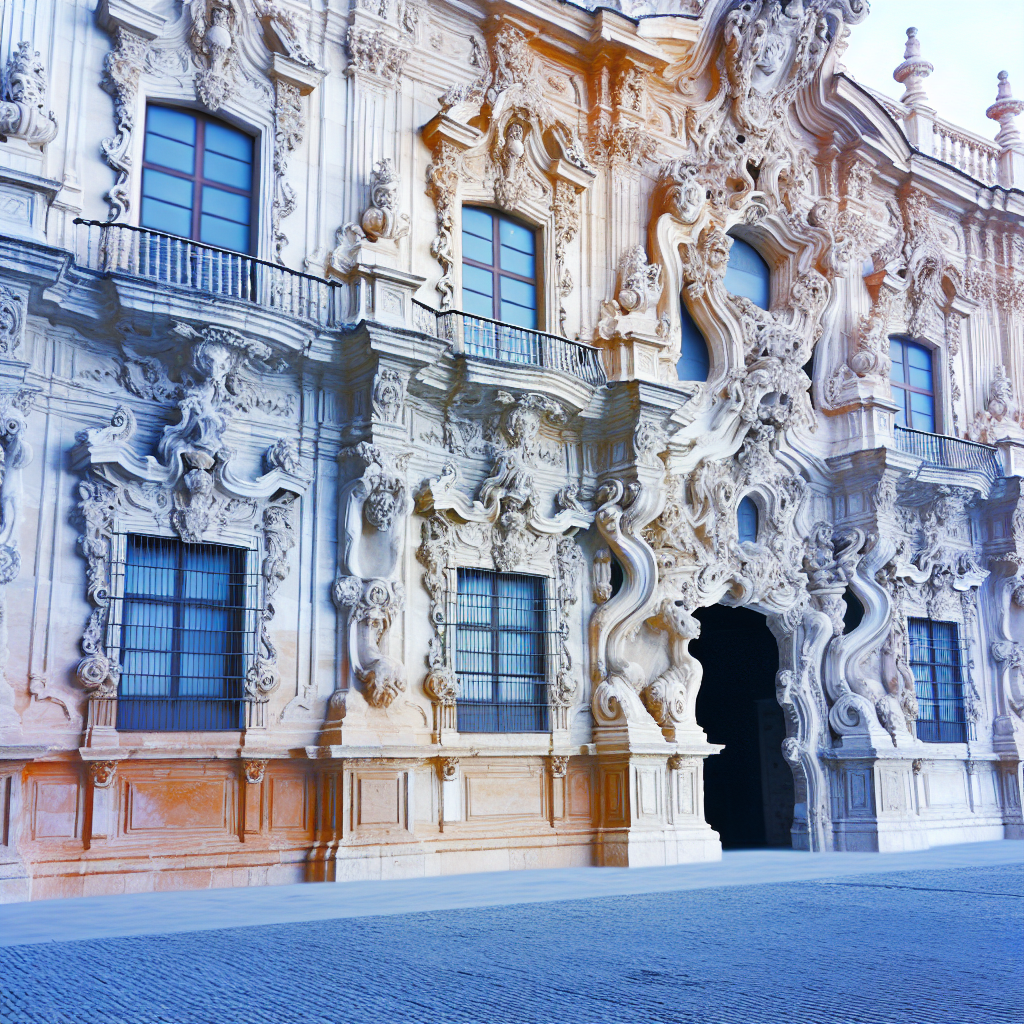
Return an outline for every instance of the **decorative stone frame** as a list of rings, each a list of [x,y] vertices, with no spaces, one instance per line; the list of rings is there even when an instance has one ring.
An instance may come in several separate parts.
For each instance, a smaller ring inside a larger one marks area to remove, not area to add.
[[[565,250],[578,232],[579,216],[576,197],[590,186],[597,175],[587,164],[574,129],[558,121],[543,96],[544,87],[525,35],[516,28],[504,24],[491,41],[491,66],[470,86],[454,87],[442,98],[441,112],[423,127],[423,138],[433,158],[427,170],[427,192],[436,206],[438,233],[430,247],[443,272],[436,286],[442,311],[461,303],[461,206],[476,205],[514,213],[541,233],[540,320],[546,333],[564,333],[565,313],[562,301],[574,288]]]
[[[257,209],[271,211],[257,226],[255,256],[279,261],[287,241],[280,224],[296,207],[296,194],[286,180],[288,156],[301,143],[305,129],[300,98],[310,93],[325,76],[299,42],[296,26],[287,12],[273,4],[257,10],[258,22],[245,0],[193,0],[174,24],[125,0],[102,0],[96,12],[100,25],[111,33],[114,46],[105,59],[103,86],[114,99],[114,134],[100,144],[105,159],[118,177],[107,195],[110,222],[125,222],[140,206],[142,161],[147,103],[156,102],[207,111],[247,132],[256,131],[259,158],[252,196]]]
[[[418,557],[425,569],[423,582],[430,598],[431,635],[427,660],[429,670],[423,685],[433,701],[435,742],[456,729],[458,686],[446,627],[453,621],[458,568],[479,568],[503,572],[521,571],[545,578],[554,620],[546,626],[559,640],[555,658],[547,651],[548,668],[557,661],[559,668],[548,681],[552,734],[569,730],[570,710],[579,695],[578,670],[570,644],[572,632],[569,610],[577,601],[584,557],[574,538],[577,531],[588,528],[593,518],[565,491],[555,497],[559,512],[550,518],[537,511],[540,499],[532,477],[541,418],[564,423],[565,415],[558,403],[539,395],[525,394],[517,400],[500,391],[495,399],[505,408],[498,422],[506,445],[499,449],[494,466],[475,501],[461,489],[457,464],[447,460],[440,476],[427,480],[417,498],[417,511],[424,519]]]
[[[111,602],[118,596],[110,591],[113,538],[124,532],[179,538],[186,543],[209,541],[247,548],[260,567],[261,586],[255,625],[255,657],[246,670],[245,695],[254,702],[265,703],[278,684],[276,648],[270,635],[274,595],[289,569],[288,551],[294,546],[293,504],[307,487],[295,444],[281,439],[263,454],[263,474],[248,482],[236,476],[222,438],[232,412],[249,399],[256,386],[241,372],[249,364],[269,365],[270,349],[230,331],[206,328],[192,347],[192,376],[187,376],[179,404],[180,422],[165,428],[157,456],[139,457],[130,445],[136,423],[130,408],[119,405],[109,427],[81,431],[71,458],[72,468],[82,473],[77,514],[84,528],[78,542],[87,561],[87,593],[92,609],[81,641],[84,656],[77,667],[77,679],[92,697],[86,745],[117,745],[115,722],[120,671],[115,651],[107,648]]]

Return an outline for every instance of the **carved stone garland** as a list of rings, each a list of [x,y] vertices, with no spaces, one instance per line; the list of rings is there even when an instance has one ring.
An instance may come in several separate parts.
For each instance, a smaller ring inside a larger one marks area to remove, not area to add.
[[[108,427],[83,431],[73,452],[73,466],[84,472],[77,514],[84,528],[78,542],[87,561],[87,595],[93,607],[81,643],[84,656],[77,669],[78,679],[93,698],[115,698],[121,673],[115,651],[107,649],[110,608],[117,596],[110,587],[114,536],[129,529],[176,535],[187,544],[213,540],[245,543],[246,536],[252,537],[261,556],[261,601],[257,611],[255,657],[246,668],[245,696],[263,702],[277,685],[277,652],[270,635],[274,594],[289,572],[289,551],[294,545],[293,504],[307,486],[294,442],[279,440],[264,455],[264,474],[249,482],[235,476],[223,438],[233,415],[254,405],[256,385],[245,372],[248,367],[274,369],[269,347],[225,329],[208,328],[200,333],[182,327],[179,332],[193,339],[190,373],[183,375],[183,394],[178,406],[181,421],[164,429],[157,456],[139,457],[130,445],[136,427],[131,409],[120,405]]]

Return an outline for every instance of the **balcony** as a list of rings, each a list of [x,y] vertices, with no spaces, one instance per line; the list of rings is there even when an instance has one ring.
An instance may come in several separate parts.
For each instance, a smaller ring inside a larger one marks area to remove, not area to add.
[[[79,220],[74,222],[78,226],[77,257],[79,263],[94,271],[150,281],[159,285],[223,299],[247,302],[326,329],[344,325],[347,296],[343,287],[245,254],[209,246],[176,236],[128,225]]]
[[[557,336],[455,311],[438,312],[417,303],[416,318],[418,326],[434,335],[427,321],[436,317],[436,336],[449,344],[455,353],[505,364],[529,366],[557,371],[574,377],[594,386],[601,386],[607,382],[600,351],[587,344]]]
[[[980,473],[992,483],[1003,475],[1002,465],[997,449],[991,446],[949,436],[929,433],[904,427],[896,426],[894,430],[894,442],[897,449],[920,459],[929,464],[949,469]]]

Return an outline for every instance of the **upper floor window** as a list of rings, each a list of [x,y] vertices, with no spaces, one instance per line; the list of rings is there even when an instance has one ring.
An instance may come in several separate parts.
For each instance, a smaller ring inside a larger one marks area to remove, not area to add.
[[[208,245],[244,253],[252,249],[252,206],[254,175],[254,145],[251,137],[205,115],[159,106],[150,106],[147,110],[143,170],[140,226],[194,240]]]
[[[917,722],[917,737],[925,742],[968,742],[969,730],[965,712],[962,666],[958,629],[956,623],[910,618],[908,624],[910,643],[910,666],[914,676],[919,712]]]
[[[462,211],[462,280],[463,308],[466,313],[533,330],[537,330],[538,318],[536,251],[536,236],[533,230],[513,219],[486,209],[464,207]]]
[[[767,310],[770,304],[770,269],[757,250],[741,239],[730,236],[732,243],[730,248],[727,267],[724,279],[724,287],[732,294],[746,297],[757,306]]]
[[[531,732],[548,730],[547,672],[547,604],[543,577],[461,568],[457,570],[457,588],[454,667],[460,683],[457,704],[458,731],[463,732]]]
[[[120,538],[121,554],[112,565],[116,591],[121,591],[111,615],[112,646],[119,646],[121,670],[117,715],[117,729],[180,731],[241,729],[244,725],[242,715],[246,661],[252,654],[255,620],[252,610],[255,584],[246,573],[247,550],[210,544],[186,544],[176,539],[130,535]]]
[[[746,542],[755,543],[757,539],[758,527],[758,509],[752,498],[745,496],[739,503],[737,509],[737,518],[738,538],[740,542]]]
[[[931,433],[935,433],[935,406],[932,352],[921,345],[904,339],[890,338],[890,347],[892,395],[899,408],[895,417],[897,425]]]
[[[677,364],[677,376],[680,381],[707,381],[710,369],[710,357],[706,339],[681,299],[681,354]]]

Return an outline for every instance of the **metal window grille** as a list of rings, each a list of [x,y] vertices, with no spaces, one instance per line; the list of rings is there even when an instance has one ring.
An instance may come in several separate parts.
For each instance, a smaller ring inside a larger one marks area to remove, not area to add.
[[[559,657],[553,602],[547,597],[544,577],[459,568],[457,574],[454,632],[455,643],[454,666],[459,682],[457,716],[459,732],[541,732],[549,730],[548,684],[550,659]]]
[[[910,645],[910,664],[914,677],[919,709],[917,724],[917,738],[927,742],[965,742],[973,738],[971,725],[965,716],[962,645],[956,623],[908,618]]]
[[[119,652],[121,670],[116,721],[117,729],[155,731],[209,731],[242,729],[253,721],[244,690],[245,672],[254,659],[259,601],[259,577],[255,570],[255,553],[241,548],[208,544],[187,544],[175,539],[126,534],[115,537],[111,573],[113,599],[108,630],[108,650]]]

